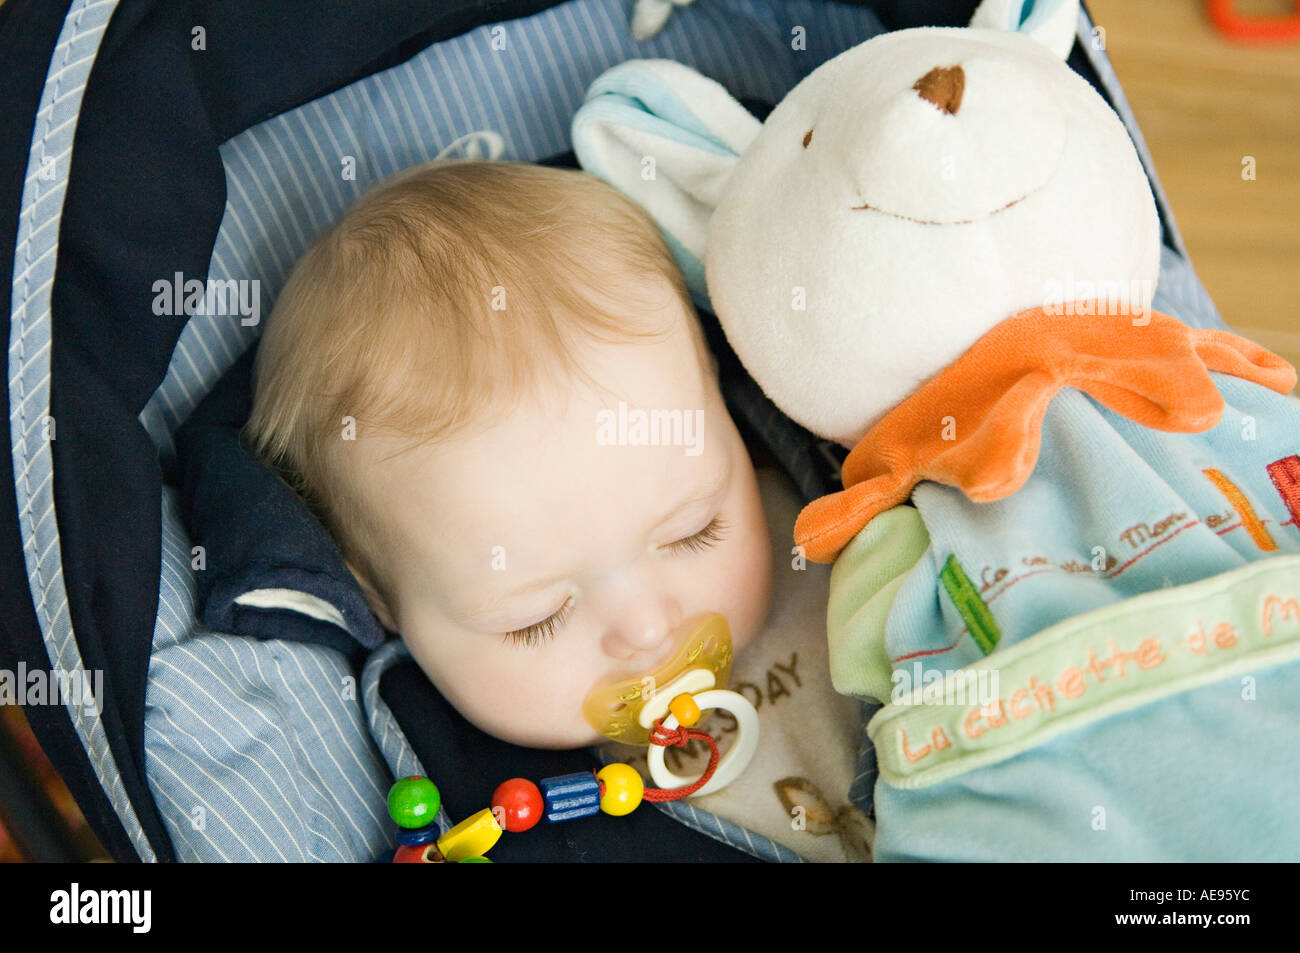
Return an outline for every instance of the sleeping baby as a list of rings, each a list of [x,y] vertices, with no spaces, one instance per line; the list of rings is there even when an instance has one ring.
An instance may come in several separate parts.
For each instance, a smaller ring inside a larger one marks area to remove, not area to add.
[[[730,629],[731,685],[759,712],[761,742],[750,764],[732,784],[691,802],[815,861],[869,859],[870,821],[846,799],[858,756],[859,704],[829,687],[825,631],[828,568],[797,560],[773,573],[773,543],[786,553],[801,502],[783,473],[756,469],[720,394],[716,366],[686,289],[656,226],[639,206],[587,172],[511,162],[446,159],[408,169],[365,194],[301,257],[276,303],[256,356],[253,412],[244,433],[260,458],[288,476],[334,537],[380,622],[401,637],[421,669],[463,717],[490,735],[531,748],[599,747],[597,756],[646,770],[644,755],[605,737],[584,714],[584,702],[600,689],[664,671],[704,614],[721,613]],[[701,772],[707,759],[695,743],[672,753],[677,770]],[[716,712],[700,721],[726,753],[734,723]]]

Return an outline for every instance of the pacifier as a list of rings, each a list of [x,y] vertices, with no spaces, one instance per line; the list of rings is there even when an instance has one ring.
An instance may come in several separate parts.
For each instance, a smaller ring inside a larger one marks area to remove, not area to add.
[[[721,758],[708,782],[687,796],[699,796],[717,791],[738,776],[751,759],[758,742],[759,722],[755,708],[743,695],[728,690],[732,661],[730,630],[724,615],[709,612],[687,620],[673,636],[681,641],[681,647],[669,660],[651,673],[619,681],[591,692],[583,703],[584,718],[594,729],[612,740],[634,745],[648,745],[648,766],[655,783],[667,791],[689,786],[694,782],[670,772],[664,763],[664,742],[654,740],[650,735],[658,720],[668,732],[692,727],[704,711],[716,708],[731,712],[738,725],[737,737],[725,756]]]

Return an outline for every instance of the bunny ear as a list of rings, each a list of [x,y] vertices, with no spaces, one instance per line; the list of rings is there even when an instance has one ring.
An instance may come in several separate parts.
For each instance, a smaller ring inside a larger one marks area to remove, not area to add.
[[[648,40],[658,34],[664,27],[674,6],[685,6],[690,4],[693,0],[636,0],[632,17],[631,26],[633,38],[638,41]]]
[[[988,28],[1023,33],[1037,39],[1062,59],[1068,58],[1076,36],[1080,11],[1080,0],[984,0],[974,14],[970,22],[971,27]]]
[[[605,180],[645,208],[661,230],[693,295],[707,303],[704,263],[710,217],[737,162],[761,129],[761,123],[718,82],[674,60],[640,59],[620,63],[600,75],[589,88],[583,105],[576,111],[571,128],[574,151],[583,169]]]

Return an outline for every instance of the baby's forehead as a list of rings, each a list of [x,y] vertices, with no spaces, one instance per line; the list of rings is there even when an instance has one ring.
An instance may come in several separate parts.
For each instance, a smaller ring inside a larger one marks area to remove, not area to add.
[[[359,441],[352,468],[377,515],[399,535],[410,538],[415,549],[453,558],[460,547],[533,546],[536,535],[586,532],[600,518],[616,529],[653,518],[670,496],[717,482],[730,466],[723,434],[725,409],[713,378],[698,365],[689,341],[602,344],[587,365],[595,386],[575,378],[555,380],[549,389],[484,415],[450,438],[404,448],[390,436]]]

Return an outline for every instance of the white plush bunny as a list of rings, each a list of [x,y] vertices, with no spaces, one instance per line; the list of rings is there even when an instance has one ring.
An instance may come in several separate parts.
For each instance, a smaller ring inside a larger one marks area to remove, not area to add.
[[[1076,283],[1116,283],[1139,288],[1149,306],[1159,266],[1160,227],[1148,180],[1123,124],[1092,87],[1032,35],[987,29],[914,29],[885,34],[835,57],[807,77],[778,104],[737,164],[711,220],[707,247],[707,288],[715,310],[738,357],[777,405],[802,426],[850,448],[885,413],[1006,317],[1042,302],[1051,285],[1071,275]]]

